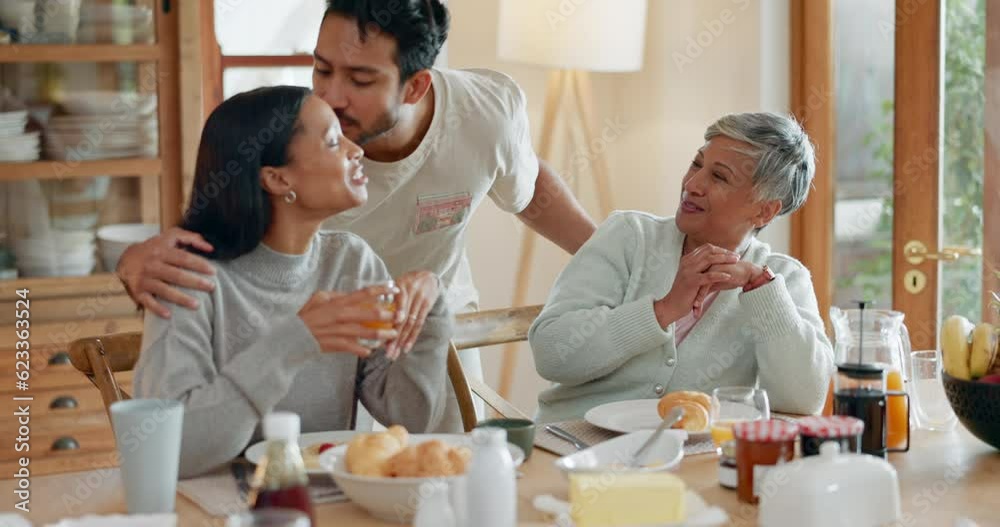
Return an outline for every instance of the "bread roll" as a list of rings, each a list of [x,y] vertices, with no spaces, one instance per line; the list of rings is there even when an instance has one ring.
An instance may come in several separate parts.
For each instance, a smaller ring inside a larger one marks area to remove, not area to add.
[[[684,409],[684,417],[672,426],[673,428],[682,429],[692,432],[700,432],[708,429],[710,420],[711,398],[706,394],[694,391],[675,391],[667,394],[660,399],[657,409],[661,419],[666,417],[673,408],[679,407]]]
[[[353,438],[348,446],[345,459],[346,470],[353,474],[369,476],[383,476],[383,467],[384,462],[402,450],[405,445],[400,442],[398,433],[379,432],[358,435]]]
[[[384,464],[382,470],[383,477],[418,477],[421,470],[419,457],[416,448],[412,445],[405,448],[387,460]]]
[[[438,440],[431,440],[419,444],[409,446],[397,453],[385,462],[382,473],[386,477],[439,477],[452,476],[464,474],[471,452],[463,447],[452,447]]]

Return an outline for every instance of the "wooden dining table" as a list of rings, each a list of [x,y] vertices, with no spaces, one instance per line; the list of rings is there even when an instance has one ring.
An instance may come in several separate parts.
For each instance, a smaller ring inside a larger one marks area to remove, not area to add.
[[[1000,511],[994,502],[1000,494],[1000,452],[975,438],[960,426],[949,432],[914,431],[909,453],[891,454],[889,458],[899,477],[904,526],[950,527],[958,517],[973,519],[982,527],[1000,525]],[[61,519],[91,514],[111,514],[125,512],[124,490],[118,469],[111,468],[34,478],[31,482],[31,513],[27,515],[36,527]],[[733,526],[757,526],[757,507],[739,502],[735,492],[720,487],[717,477],[718,456],[710,454],[685,457],[676,473],[709,504],[726,509]],[[524,475],[518,479],[519,526],[553,525],[552,520],[532,507],[534,496],[549,494],[567,500],[568,485],[564,475],[553,465],[556,456],[536,448],[533,456],[520,468]],[[392,524],[376,520],[354,504],[348,503],[317,505],[316,514],[319,526],[384,526]],[[225,519],[210,516],[182,495],[178,495],[176,505],[177,525],[184,527],[225,526]],[[12,510],[14,480],[1,480],[0,494],[6,502],[1,510]]]

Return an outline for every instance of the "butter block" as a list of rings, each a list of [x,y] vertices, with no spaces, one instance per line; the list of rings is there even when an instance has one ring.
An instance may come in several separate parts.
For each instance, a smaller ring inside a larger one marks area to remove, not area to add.
[[[619,527],[683,522],[686,518],[685,505],[686,486],[680,478],[667,472],[645,473],[607,472],[590,474],[570,474],[570,499],[572,519],[576,527]]]

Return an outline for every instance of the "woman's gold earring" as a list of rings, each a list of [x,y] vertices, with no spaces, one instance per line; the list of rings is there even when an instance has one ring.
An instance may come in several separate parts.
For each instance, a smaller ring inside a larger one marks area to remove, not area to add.
[[[284,197],[284,201],[289,204],[291,204],[295,202],[297,198],[297,195],[294,190],[290,190]]]

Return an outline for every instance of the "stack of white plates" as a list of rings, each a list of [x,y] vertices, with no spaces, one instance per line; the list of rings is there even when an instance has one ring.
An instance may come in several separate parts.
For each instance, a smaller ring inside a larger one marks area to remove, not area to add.
[[[28,110],[14,109],[18,107],[6,101],[0,101],[0,162],[24,162],[38,160],[40,151],[40,140],[38,132],[25,133],[28,120]]]
[[[36,276],[84,276],[90,274],[96,264],[95,249],[95,234],[93,230],[73,231],[51,230],[48,236],[40,237],[21,238],[14,241],[14,250],[18,269],[21,276],[29,277]]]
[[[46,129],[45,153],[48,158],[59,160],[88,160],[133,157],[156,157],[158,150],[158,122],[155,115],[156,96],[109,91],[73,92],[61,104],[68,114],[51,118]]]
[[[150,8],[141,6],[115,5],[83,5],[80,15],[80,25],[77,35],[77,41],[81,43],[112,43],[121,45],[134,44],[145,44],[152,43],[154,39],[154,23],[153,12]]]

